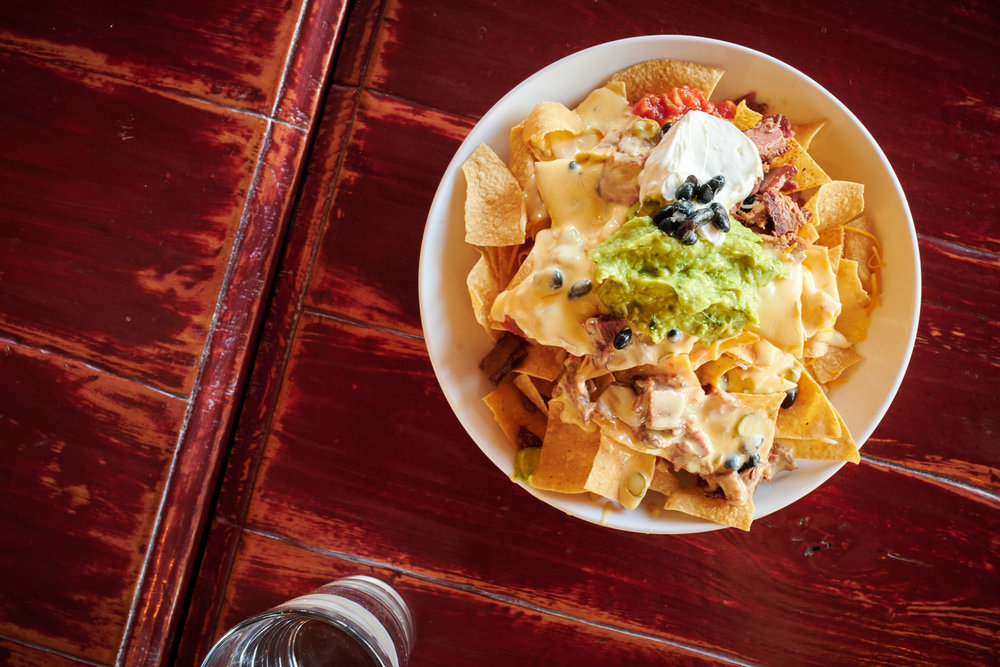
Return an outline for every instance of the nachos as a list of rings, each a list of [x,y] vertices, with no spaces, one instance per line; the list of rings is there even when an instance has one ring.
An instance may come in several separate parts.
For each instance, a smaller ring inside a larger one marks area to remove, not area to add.
[[[865,338],[871,313],[878,300],[880,261],[877,239],[864,216],[864,186],[831,179],[807,151],[825,121],[795,122],[750,96],[714,103],[710,100],[722,70],[670,59],[641,62],[612,76],[575,107],[542,101],[511,132],[507,161],[481,144],[464,163],[466,239],[481,255],[467,276],[475,317],[497,343],[480,365],[496,388],[484,399],[514,447],[514,479],[540,490],[595,494],[624,511],[644,506],[680,511],[725,525],[750,529],[755,488],[804,459],[859,461],[856,443],[825,391],[861,358],[855,346]]]

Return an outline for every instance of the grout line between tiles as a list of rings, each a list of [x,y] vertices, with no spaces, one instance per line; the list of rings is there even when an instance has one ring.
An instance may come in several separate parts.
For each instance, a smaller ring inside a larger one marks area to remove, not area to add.
[[[13,643],[48,654],[57,656],[77,662],[95,667],[108,667],[106,663],[98,662],[62,651],[5,635],[0,635],[0,638]]]
[[[46,355],[50,355],[84,367],[99,373],[126,381],[150,390],[167,397],[183,401],[189,401],[189,396],[169,391],[151,384],[137,377],[130,376],[93,363],[77,357],[65,354],[57,350],[34,345],[0,334],[0,344],[8,346],[12,345]]]

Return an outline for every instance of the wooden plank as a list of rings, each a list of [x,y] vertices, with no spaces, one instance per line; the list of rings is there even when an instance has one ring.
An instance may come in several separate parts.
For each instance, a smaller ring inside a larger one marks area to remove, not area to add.
[[[39,647],[26,645],[0,638],[0,663],[8,667],[82,667],[95,664],[94,663],[79,661],[70,657],[61,655]]]
[[[719,651],[751,661],[860,657],[874,651],[893,664],[985,659],[993,649],[984,638],[1000,630],[996,591],[997,554],[993,542],[1000,501],[955,487],[928,483],[907,473],[864,465],[847,467],[816,493],[758,523],[748,535],[729,530],[682,537],[654,537],[614,532],[569,518],[539,503],[505,479],[474,446],[448,414],[419,341],[310,316],[302,322],[250,508],[247,525],[321,548],[394,564],[402,568],[528,600],[553,611]],[[769,610],[766,635],[760,633],[761,610]]]
[[[226,591],[224,613],[212,636],[216,637],[240,620],[337,578],[354,574],[373,575],[393,585],[406,600],[415,621],[416,641],[408,667],[440,665],[497,667],[515,664],[564,664],[602,666],[612,664],[719,664],[718,656],[710,657],[651,638],[632,635],[543,612],[527,603],[486,597],[482,592],[453,587],[445,583],[415,578],[388,568],[354,563],[268,537],[246,533]],[[180,656],[188,663],[201,654]]]
[[[203,3],[196,0],[133,2],[122,1],[84,0],[70,4],[45,0],[40,3],[12,2],[5,7],[0,45],[72,68],[96,72],[141,85],[179,91],[187,95],[261,113],[270,113],[284,69],[285,59],[304,0],[263,0],[256,2]]]
[[[1000,258],[927,239],[920,246],[923,275],[923,300],[915,350],[906,375],[892,407],[863,450],[867,454],[1000,493],[1000,449],[986,444],[996,442],[1000,429],[1000,413],[995,406],[995,397],[991,392],[976,389],[1000,385],[1000,344],[993,334],[1000,324]]]
[[[349,3],[344,0],[331,1],[313,0],[308,2],[297,28],[298,37],[293,44],[274,117],[293,124],[308,125],[316,118],[323,88],[334,57],[334,46],[339,40],[344,27],[343,23]]]
[[[250,497],[274,402],[276,398],[288,344],[297,320],[316,245],[328,215],[332,191],[355,106],[355,91],[334,85],[328,94],[309,167],[306,173],[282,258],[282,269],[277,276],[254,367],[246,392],[247,398],[234,438],[215,508],[216,518],[209,531],[201,568],[196,577],[180,650],[182,664],[193,663],[193,654],[204,655],[221,605],[229,570],[239,541],[239,529],[232,523],[242,521]]]
[[[306,305],[418,335],[421,330],[418,304],[415,296],[418,255],[425,219],[442,173],[471,125],[467,120],[410,105],[388,97],[364,94],[337,186],[333,218],[327,227],[309,288]]]
[[[381,20],[384,0],[357,0],[351,3],[349,18],[344,32],[342,44],[334,70],[334,81],[340,84],[356,87],[360,87],[364,81],[365,75],[373,45],[373,41]]]
[[[114,660],[143,560],[185,408],[184,401],[106,374],[86,365],[4,340],[0,346],[0,373],[4,386],[0,408],[0,438],[5,452],[0,465],[0,533],[0,572],[5,573],[0,611],[0,634],[91,660],[109,663]]]
[[[10,55],[4,62],[3,106],[13,112],[0,129],[5,158],[0,165],[0,266],[4,266],[4,280],[0,284],[0,329],[30,345],[52,349],[179,395],[190,394],[264,133],[266,122],[256,117],[232,115],[213,105],[168,97],[96,76]]]
[[[246,380],[250,355],[259,330],[265,298],[272,279],[291,210],[306,143],[306,135],[295,127],[272,123],[240,233],[215,317],[183,434],[164,501],[159,532],[154,536],[149,549],[149,564],[139,585],[140,595],[122,649],[128,664],[159,664],[172,636],[200,542],[198,538],[211,504],[220,467],[236,413],[237,400]]]

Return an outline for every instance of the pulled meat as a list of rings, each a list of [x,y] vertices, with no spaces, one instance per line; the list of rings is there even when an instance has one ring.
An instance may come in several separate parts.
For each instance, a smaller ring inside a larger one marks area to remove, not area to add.
[[[520,337],[510,333],[505,333],[497,342],[490,352],[483,359],[480,364],[480,368],[492,384],[496,385],[519,364],[526,358],[527,352],[525,341]]]
[[[615,351],[613,344],[617,334],[624,329],[630,327],[629,321],[623,319],[595,318],[587,319],[585,326],[588,333],[595,346],[596,352],[595,357],[602,366],[606,365],[610,357]]]
[[[638,200],[640,192],[638,178],[644,164],[647,154],[636,155],[615,151],[610,154],[603,164],[601,172],[597,182],[597,193],[604,200],[612,203],[625,204],[631,204]]]
[[[591,152],[606,155],[596,186],[598,195],[607,202],[629,205],[633,203],[639,198],[639,187],[638,178],[650,151],[656,145],[653,141],[630,132],[616,130],[605,136]]]
[[[793,135],[790,124],[786,117],[782,115],[765,115],[757,125],[744,131],[745,135],[752,141],[757,148],[763,164],[766,166],[785,153],[790,145],[790,139]]]
[[[771,223],[769,233],[777,237],[796,233],[802,224],[806,222],[805,216],[798,204],[789,197],[775,190],[771,189],[764,192],[763,196]]]

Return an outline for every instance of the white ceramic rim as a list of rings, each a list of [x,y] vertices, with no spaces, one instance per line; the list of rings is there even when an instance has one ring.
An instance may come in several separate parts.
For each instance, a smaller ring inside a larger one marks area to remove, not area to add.
[[[475,355],[473,368],[491,345],[480,327],[481,346],[455,336],[457,324],[443,316],[460,312],[455,289],[447,293],[444,273],[453,272],[449,285],[460,275],[467,321],[475,322],[463,279],[477,258],[473,248],[464,253],[455,246],[456,229],[448,230],[447,221],[461,218],[461,188],[456,188],[462,163],[480,143],[489,143],[503,160],[508,156],[507,133],[541,100],[560,101],[572,106],[612,73],[634,63],[654,58],[674,58],[709,64],[726,61],[726,73],[712,98],[718,100],[754,89],[774,110],[800,122],[824,117],[829,121],[810,150],[815,156],[823,137],[830,148],[847,139],[857,142],[846,161],[818,160],[831,176],[866,183],[866,193],[878,193],[879,210],[873,211],[869,201],[866,208],[884,245],[883,302],[875,312],[868,339],[858,347],[865,358],[844,385],[830,392],[859,446],[871,435],[893,400],[909,363],[919,318],[921,284],[917,236],[904,193],[886,156],[858,119],[831,94],[803,73],[765,54],[736,44],[706,38],[675,35],[652,35],[599,44],[566,57],[533,74],[509,92],[484,115],[462,143],[447,168],[433,200],[423,236],[419,267],[420,314],[430,359],[447,401],[472,439],[506,476],[513,471],[512,449],[481,399],[489,390],[481,373],[472,379],[452,362],[463,354]],[[586,494],[570,495],[539,491],[521,484],[522,488],[550,505],[586,521],[632,532],[667,534],[697,533],[723,528],[717,524],[675,512],[607,511],[611,504]],[[835,474],[844,463],[799,461],[799,468],[762,485],[755,494],[755,521],[802,498]],[[855,404],[847,390],[871,385],[870,378],[876,378],[880,400],[875,404]],[[888,354],[871,354],[882,349],[889,340]],[[893,244],[882,231],[891,227]],[[455,247],[455,258],[444,252]]]

